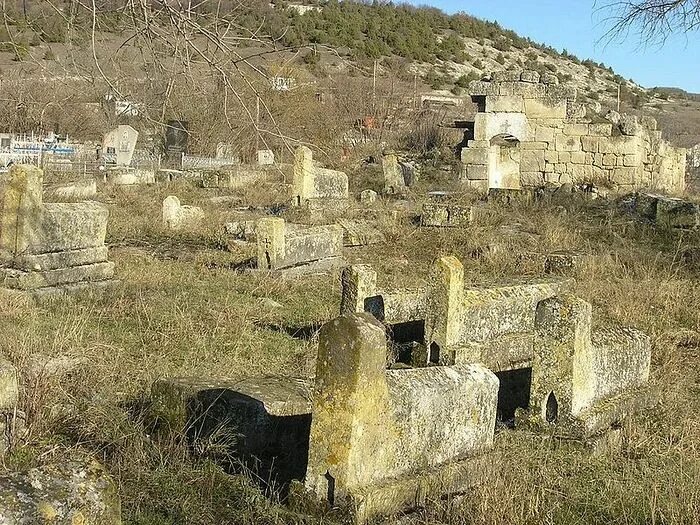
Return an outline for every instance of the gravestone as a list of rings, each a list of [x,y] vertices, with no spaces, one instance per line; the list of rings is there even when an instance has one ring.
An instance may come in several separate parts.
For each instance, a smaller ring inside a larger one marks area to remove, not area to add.
[[[129,166],[132,160],[139,133],[132,127],[128,125],[121,125],[106,134],[103,139],[101,158],[106,164],[120,166]]]

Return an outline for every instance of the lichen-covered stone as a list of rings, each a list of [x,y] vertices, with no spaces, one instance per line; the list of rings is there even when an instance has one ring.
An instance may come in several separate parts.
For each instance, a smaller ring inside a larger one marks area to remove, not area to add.
[[[296,206],[325,207],[346,207],[348,202],[348,176],[343,172],[320,168],[314,165],[312,152],[307,146],[299,146],[295,151],[292,187],[292,204]]]
[[[338,259],[342,258],[343,236],[343,229],[338,225],[303,228],[291,228],[282,218],[263,218],[256,223],[256,230],[258,253],[258,269],[275,270],[293,267],[321,260]]]
[[[644,389],[649,377],[651,345],[648,337],[637,330],[619,328],[591,331],[591,305],[583,300],[567,296],[543,300],[537,308],[530,408],[533,419],[541,424],[556,424],[587,437],[598,432],[628,416],[635,410],[648,404],[648,397]]]
[[[382,167],[384,178],[384,191],[388,194],[400,194],[405,192],[407,188],[401,168],[399,164],[397,155],[392,152],[386,152],[382,157]]]
[[[4,525],[44,524],[67,525],[121,525],[120,501],[115,484],[101,466],[96,463],[83,464],[76,462],[48,465],[22,472],[18,472],[0,476],[0,522]]]
[[[43,203],[42,188],[42,170],[33,166],[16,165],[11,167],[7,183],[2,194],[2,214],[0,221],[0,279],[5,287],[36,292],[39,288],[67,287],[83,283],[102,282],[112,282],[114,264],[107,261],[107,249],[104,245],[108,218],[108,207],[96,202],[64,203]]]
[[[493,441],[498,381],[491,372],[478,365],[400,370],[385,370],[386,340],[384,327],[368,314],[355,314],[329,322],[320,333],[306,487],[319,499],[333,506],[342,506],[354,511],[356,520],[363,521],[397,510],[395,498],[369,498],[365,496],[403,486],[403,479],[410,480],[431,469],[449,469],[451,463],[489,448]],[[449,493],[454,487],[444,486],[437,492]]]
[[[425,203],[422,208],[421,219],[421,225],[431,227],[466,227],[473,221],[473,207],[446,203]]]
[[[204,212],[201,208],[193,206],[181,205],[180,200],[175,196],[168,196],[163,202],[162,208],[163,224],[165,228],[175,231],[195,230],[201,227],[205,217]]]

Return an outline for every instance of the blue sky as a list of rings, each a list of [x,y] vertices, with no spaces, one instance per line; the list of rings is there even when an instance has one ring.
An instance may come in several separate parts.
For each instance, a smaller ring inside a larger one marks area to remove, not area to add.
[[[657,45],[641,46],[637,37],[631,33],[624,42],[602,43],[598,42],[605,33],[605,13],[596,12],[595,0],[429,0],[411,3],[432,5],[450,13],[462,11],[482,19],[498,21],[500,25],[522,35],[560,50],[564,48],[582,59],[589,58],[613,67],[616,72],[626,78],[631,78],[645,87],[662,86],[673,86],[700,93],[700,32],[675,36],[667,40],[663,46]],[[598,0],[599,7],[603,0]]]

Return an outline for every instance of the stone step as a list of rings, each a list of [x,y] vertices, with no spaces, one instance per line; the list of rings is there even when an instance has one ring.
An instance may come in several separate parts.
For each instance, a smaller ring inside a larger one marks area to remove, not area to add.
[[[53,287],[78,283],[111,280],[114,275],[114,262],[102,262],[98,263],[44,271],[28,271],[6,268],[0,269],[0,282],[7,288],[22,290],[34,290],[49,287]]]
[[[107,262],[108,250],[106,246],[47,253],[32,255],[20,255],[16,257],[13,262],[13,266],[20,269],[31,271],[44,271],[95,264],[96,263]]]

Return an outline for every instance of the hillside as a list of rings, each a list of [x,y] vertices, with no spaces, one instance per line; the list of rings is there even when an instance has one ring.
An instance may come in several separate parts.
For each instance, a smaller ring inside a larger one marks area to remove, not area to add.
[[[169,52],[182,62],[176,46],[140,39],[138,23],[118,10],[101,12],[94,36],[87,19],[81,21],[78,15],[69,27],[62,27],[40,1],[30,5],[29,15],[8,9],[8,29],[0,29],[0,69],[6,79],[52,81],[71,87],[60,103],[45,92],[26,93],[27,87],[6,90],[5,111],[0,113],[2,127],[16,129],[20,124],[46,127],[47,115],[57,122],[64,119],[51,115],[65,103],[99,103],[101,93],[117,89],[143,106],[150,120],[162,120],[159,115],[186,116],[196,125],[198,117],[186,115],[192,108],[164,85],[169,73],[176,83],[196,70],[197,80],[183,80],[188,89],[197,89],[198,79],[216,79],[222,50],[239,58],[230,74],[234,83],[240,76],[257,81],[251,71],[267,78],[280,75],[295,77],[306,91],[342,93],[345,108],[354,108],[357,113],[331,117],[349,129],[357,118],[377,111],[376,97],[401,95],[415,100],[417,93],[435,92],[462,96],[470,81],[502,69],[527,69],[556,74],[561,82],[577,87],[580,100],[597,109],[617,108],[618,87],[621,111],[652,115],[661,122],[666,138],[678,145],[688,147],[700,142],[700,99],[675,88],[645,88],[616,74],[611,68],[518,36],[495,22],[482,21],[466,14],[447,15],[436,9],[402,5],[329,1],[311,5],[254,2],[244,8],[226,3],[216,15],[231,23],[219,49],[210,37],[214,19],[203,3],[200,22],[189,33],[184,45],[199,46],[176,68],[160,62]],[[361,101],[350,91],[361,91],[362,79],[374,78],[373,99]],[[202,138],[203,148],[230,133],[230,122],[218,131],[207,130],[208,138]],[[81,127],[61,124],[75,135],[86,134],[85,124],[97,119],[93,114],[81,117]],[[12,122],[18,102],[27,106],[26,122]],[[162,38],[183,36],[174,33],[164,18]],[[306,124],[300,140],[321,141],[310,133]],[[286,135],[294,136],[297,115],[288,124]],[[231,30],[237,34],[234,44],[226,40]],[[285,117],[270,115],[270,119],[285,123]],[[90,125],[104,129],[107,124],[96,122]],[[248,73],[240,71],[239,62],[248,68]],[[163,93],[168,90],[168,101],[163,104]],[[211,100],[203,97],[200,108]],[[209,116],[201,124],[212,125]],[[388,115],[376,115],[386,122]],[[97,128],[90,137],[100,136]],[[246,135],[241,129],[235,135]]]

